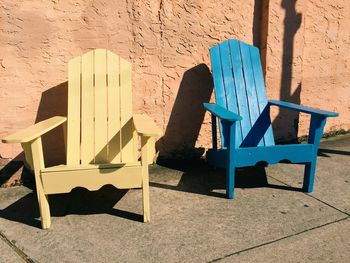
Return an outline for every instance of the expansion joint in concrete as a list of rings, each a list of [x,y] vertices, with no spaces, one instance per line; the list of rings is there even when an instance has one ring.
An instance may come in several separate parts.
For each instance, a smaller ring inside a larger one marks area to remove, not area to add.
[[[4,233],[0,231],[0,240],[1,240],[9,246],[20,258],[24,260],[24,262],[29,263],[34,263],[36,262],[32,259],[25,253],[12,242],[8,239]]]
[[[266,246],[295,236],[297,236],[313,230],[321,228],[337,223],[350,219],[350,216],[347,216],[340,219],[333,221],[317,226],[286,236],[260,244],[255,246],[249,247],[245,249],[228,254],[223,256],[219,258],[214,259],[208,262],[209,263],[218,262],[222,260],[239,254],[245,252],[258,248]]]

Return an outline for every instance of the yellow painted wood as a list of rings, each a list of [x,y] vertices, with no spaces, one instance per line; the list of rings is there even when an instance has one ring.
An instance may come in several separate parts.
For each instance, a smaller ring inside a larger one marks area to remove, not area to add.
[[[81,84],[80,80],[81,74],[81,57],[79,56],[69,61],[68,70],[68,110],[67,133],[67,164],[72,165],[78,165],[80,162],[80,111],[81,89]]]
[[[144,222],[149,222],[150,220],[150,212],[149,193],[149,184],[148,163],[148,150],[147,148],[151,145],[147,144],[149,143],[149,137],[143,136],[141,138],[141,153],[142,173],[142,186],[143,206]]]
[[[107,74],[106,63],[106,49],[96,49],[94,54],[95,56],[94,60],[95,64],[94,66],[95,78],[95,163],[107,163],[107,83],[106,72]]]
[[[43,228],[47,228],[51,225],[48,198],[48,194],[64,193],[69,192],[76,187],[84,187],[90,190],[96,190],[108,183],[118,188],[142,188],[143,197],[144,222],[150,221],[149,199],[149,185],[148,164],[153,162],[155,140],[154,137],[162,133],[150,118],[144,115],[132,115],[131,64],[112,53],[101,48],[69,61],[68,108],[68,118],[58,116],[36,124],[28,128],[3,139],[4,143],[21,142],[27,161],[34,171],[39,205]],[[67,155],[67,164],[44,168],[44,162],[41,135],[56,127],[63,123],[63,131]],[[141,135],[141,163],[137,159],[138,135]]]
[[[161,130],[159,129],[155,123],[149,116],[142,114],[134,114],[133,117],[134,125],[136,130],[139,135],[150,136],[147,149],[148,149],[148,164],[152,164],[154,162],[154,158],[156,153],[155,148],[155,137],[156,137],[162,134]]]
[[[67,155],[67,122],[65,122],[62,124],[63,132],[63,136],[64,142],[65,152]]]
[[[133,147],[133,151],[134,159],[132,160],[137,160],[139,157],[139,135],[138,135],[134,126],[134,124],[132,124],[132,135],[133,139],[132,137],[133,144],[132,142]]]
[[[29,166],[30,169],[33,170],[33,160],[31,148],[31,143],[29,142],[25,143],[22,143],[21,145],[24,151],[26,161]]]
[[[40,213],[41,217],[41,224],[43,229],[49,228],[51,223],[50,214],[50,210],[48,201],[48,197],[45,193],[43,189],[42,178],[40,172],[41,169],[44,168],[44,162],[42,144],[41,137],[40,137],[36,139],[31,143],[31,148],[33,159],[33,164],[35,179],[37,196],[38,200]]]
[[[120,58],[120,82],[121,104],[121,133],[122,143],[121,141],[122,147],[122,162],[133,162],[136,158],[136,152],[134,152],[135,147],[134,142],[133,126],[132,115],[132,98],[131,75],[132,69],[130,63],[124,59]]]
[[[63,165],[59,165],[45,168],[41,170],[42,173],[57,172],[67,171],[84,170],[104,169],[111,168],[129,167],[134,166],[141,166],[141,162],[137,161],[138,162],[128,163],[114,163],[94,164],[88,164],[76,166]]]
[[[43,179],[45,193],[51,194],[62,193],[67,193],[76,187],[83,187],[92,190],[99,190],[103,185],[110,184],[120,189],[140,188],[142,184],[142,166],[133,166],[135,167],[108,168],[102,169],[80,170],[44,173],[42,173],[42,181]]]
[[[161,130],[160,130],[152,119],[148,116],[144,114],[134,114],[133,117],[133,119],[135,127],[136,130],[139,135],[143,135],[149,137],[153,137],[158,136],[162,134]]]
[[[119,85],[120,81],[119,77],[120,73],[119,66],[119,56],[107,50],[107,59],[108,89],[107,87],[108,95],[108,157],[108,161],[116,163],[117,162],[121,162],[121,148],[120,117],[120,87]]]
[[[86,164],[93,163],[95,158],[94,139],[94,50],[82,55],[82,77],[81,100],[81,163]]]
[[[147,149],[148,153],[147,154],[148,160],[148,164],[153,164],[155,161],[156,150],[155,147],[155,137],[150,137],[148,141],[148,145]]]
[[[67,117],[56,116],[51,118],[37,123],[29,127],[17,132],[2,139],[3,144],[4,143],[23,143],[31,141],[37,138],[58,126],[67,121]]]

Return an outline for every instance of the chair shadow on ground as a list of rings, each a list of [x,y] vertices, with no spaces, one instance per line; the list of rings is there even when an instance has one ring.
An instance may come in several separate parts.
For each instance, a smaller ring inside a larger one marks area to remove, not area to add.
[[[6,187],[11,186],[17,185],[22,183],[22,180],[28,171],[21,160],[25,159],[24,158],[24,154],[22,153],[15,158],[0,169],[0,186]],[[13,178],[14,174],[15,175],[19,175],[15,178]],[[12,176],[12,180],[11,179]]]
[[[226,190],[226,173],[225,169],[215,169],[210,166],[202,159],[189,163],[179,162],[176,164],[173,163],[165,166],[182,172],[181,178],[175,187],[172,183],[166,183],[167,179],[157,176],[151,176],[150,181],[150,186],[153,187],[177,191],[186,192],[222,198],[226,198],[225,188]],[[276,185],[268,182],[268,177],[265,170],[265,167],[261,165],[256,165],[258,166],[240,168],[236,169],[235,184],[235,188],[239,188],[243,189],[248,188],[269,188],[294,191],[301,191],[301,188],[284,185]]]
[[[143,222],[143,216],[135,213],[115,208],[114,209],[115,204],[119,202],[128,191],[129,190],[120,190],[111,185],[106,185],[97,191],[92,191],[82,188],[75,188],[70,193],[64,194],[49,195],[50,211],[52,217],[63,217],[69,215],[82,215],[107,214],[139,222]],[[0,210],[0,217],[9,220],[22,223],[31,226],[40,228],[40,217],[36,193],[34,189],[34,191],[24,196],[4,209]]]
[[[343,155],[350,156],[350,151],[346,151],[330,149],[323,148],[319,148],[318,152],[318,156],[327,157],[332,157],[329,154]]]

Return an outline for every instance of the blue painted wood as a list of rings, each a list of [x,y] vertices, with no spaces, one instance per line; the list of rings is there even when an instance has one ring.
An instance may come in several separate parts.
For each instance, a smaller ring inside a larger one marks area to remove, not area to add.
[[[253,70],[251,62],[250,51],[250,46],[240,41],[240,48],[243,67],[244,77],[248,102],[249,114],[250,114],[251,128],[255,124],[260,114],[258,106],[258,102],[256,90],[255,85]],[[256,134],[252,134],[252,143],[248,146],[263,146],[263,141],[260,140],[263,138],[257,138]]]
[[[236,167],[254,166],[260,162],[270,164],[275,164],[280,162],[295,163],[306,163],[311,161],[313,156],[313,144],[295,144],[293,145],[280,145],[261,147],[256,147],[240,148],[236,150],[235,155]]]
[[[242,120],[242,117],[216,104],[208,103],[203,103],[204,108],[210,112],[215,116],[223,120],[231,122],[238,121]]]
[[[210,49],[217,105],[205,103],[204,107],[212,113],[212,125],[213,149],[207,151],[207,162],[216,167],[226,168],[226,191],[228,198],[234,198],[234,190],[235,168],[255,165],[261,163],[273,164],[283,162],[305,164],[303,191],[312,192],[316,165],[318,145],[322,136],[327,117],[337,117],[338,113],[320,110],[280,101],[267,101],[265,88],[258,49],[236,40],[228,40]],[[310,131],[308,144],[280,145],[275,145],[271,127],[270,110],[271,105],[311,114]],[[217,149],[216,126],[216,116],[220,121],[220,132],[222,145],[221,149]]]
[[[217,148],[217,127],[216,116],[213,114],[211,114],[212,128],[212,142],[213,148],[216,152]]]
[[[245,88],[245,84],[243,76],[241,56],[240,57],[239,41],[235,40],[229,40],[230,53],[233,70],[234,80],[236,91],[237,100],[238,108],[239,115],[243,118],[239,125],[241,129],[242,136],[242,140],[247,140],[251,141],[251,135],[247,136],[251,128],[250,116],[249,113],[247,96]]]
[[[206,154],[206,159],[209,165],[219,168],[227,168],[227,149],[219,149],[217,150],[209,149]]]
[[[326,123],[326,118],[324,115],[314,114],[311,116],[310,125],[310,130],[309,134],[308,143],[314,144],[314,148],[313,157],[310,163],[306,164],[304,172],[303,189],[304,191],[308,192],[312,192],[313,190],[314,181],[316,166],[317,158],[318,146],[323,134],[323,130]]]
[[[228,126],[229,134],[229,139],[230,143],[227,150],[227,159],[226,180],[226,192],[227,196],[230,200],[234,198],[234,194],[235,174],[235,148],[236,142],[235,144],[236,136],[236,122],[224,122],[226,123],[224,124]]]
[[[253,75],[255,83],[256,90],[258,102],[259,112],[261,116],[264,110],[269,110],[267,99],[265,88],[263,73],[261,65],[259,49],[253,46],[250,46],[250,52],[251,60],[253,71]],[[264,141],[264,145],[267,146],[275,145],[270,116],[269,114],[264,115],[265,120],[260,120],[257,122],[263,124],[269,123],[268,127],[266,131],[263,135]]]
[[[233,154],[234,158],[235,167],[239,167],[254,166],[260,163],[272,164],[281,163],[279,162],[288,163],[301,163],[306,164],[312,162],[314,157],[314,144],[295,144],[293,145],[278,145],[262,147],[258,147],[236,148]],[[227,149],[221,149],[217,151],[207,151],[210,156],[210,163],[207,157],[209,164],[215,164],[216,167],[224,168],[228,166],[227,159]]]
[[[309,107],[292,103],[283,101],[274,100],[270,100],[268,101],[270,105],[277,106],[284,108],[301,112],[310,114],[314,114],[321,115],[325,117],[335,117],[339,116],[339,114],[335,112],[331,112],[314,108]]]
[[[217,104],[225,108],[227,108],[226,96],[225,91],[223,79],[221,63],[220,50],[220,45],[216,45],[210,49],[210,54],[212,70],[214,84],[215,88],[214,91],[215,95],[216,103]],[[221,141],[222,145],[226,145],[225,138],[223,131],[221,122],[219,122],[220,133],[221,137]]]
[[[224,41],[220,46],[220,52],[222,68],[222,72],[225,90],[226,95],[227,109],[232,112],[239,114],[237,104],[237,100],[233,73],[231,60],[229,55],[226,54],[230,54],[229,45],[229,41]],[[242,141],[242,135],[240,125],[235,125],[236,127],[236,140],[235,147],[239,147]]]
[[[264,109],[260,114],[260,115],[255,123],[251,128],[247,136],[248,139],[249,137],[249,135],[254,134],[258,138],[263,138],[265,134],[271,125],[270,112],[270,107],[267,105]],[[245,140],[242,141],[241,147],[251,147],[251,142],[245,139]]]

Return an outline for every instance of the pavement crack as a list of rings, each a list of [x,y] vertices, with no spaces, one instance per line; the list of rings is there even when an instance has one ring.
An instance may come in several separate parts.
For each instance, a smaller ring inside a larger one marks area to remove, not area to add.
[[[20,257],[27,263],[37,263],[32,259],[25,253],[20,249],[12,242],[8,239],[4,233],[0,231],[0,239],[4,241],[8,246],[13,249],[16,254]]]
[[[269,245],[288,238],[300,235],[307,232],[317,229],[346,220],[350,218],[349,216],[346,216],[346,217],[330,222],[317,226],[289,235],[273,240],[254,246],[228,254],[223,256],[219,258],[214,259],[207,262],[210,263],[217,262],[235,255],[252,250],[258,248]]]

